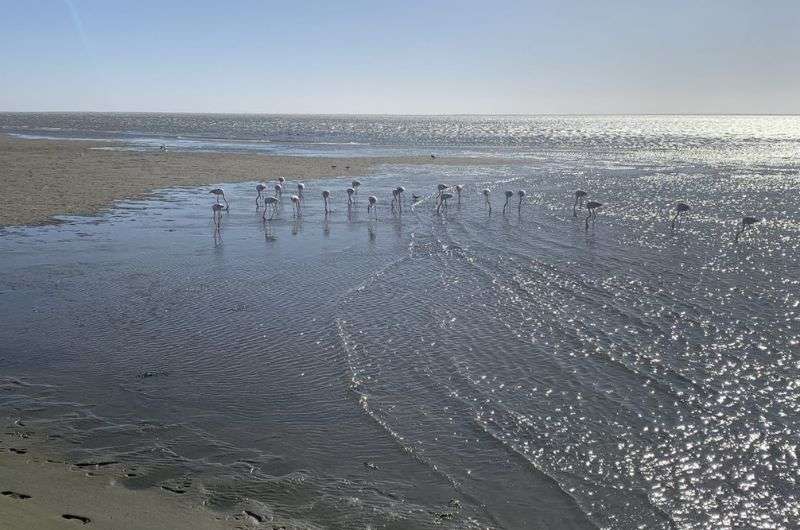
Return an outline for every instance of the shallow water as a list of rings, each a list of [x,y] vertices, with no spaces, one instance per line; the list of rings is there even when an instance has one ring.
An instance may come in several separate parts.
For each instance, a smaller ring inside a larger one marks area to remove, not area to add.
[[[263,503],[285,517],[330,528],[549,528],[792,527],[800,516],[797,492],[800,406],[800,230],[798,144],[780,140],[780,149],[730,150],[721,132],[719,141],[699,149],[547,150],[523,167],[386,167],[363,180],[360,203],[349,217],[344,198],[345,179],[308,183],[302,219],[294,220],[287,200],[278,218],[264,225],[254,207],[253,183],[224,186],[232,205],[215,237],[206,190],[168,190],[151,201],[123,203],[99,218],[75,218],[60,226],[5,230],[0,238],[0,406],[5,414],[64,436],[79,458],[115,457],[136,462],[150,469],[129,486],[200,483],[211,507],[233,510],[247,499]],[[585,228],[584,213],[573,219],[571,193],[579,187],[604,204],[595,223]],[[432,192],[437,182],[466,185],[460,208],[453,199],[446,213],[437,216]],[[669,226],[670,210],[677,199],[690,201],[693,210],[674,231]],[[402,217],[388,210],[391,187],[405,185],[408,197]],[[503,213],[503,190],[527,189],[524,207]],[[765,218],[735,243],[734,226],[743,213]],[[364,209],[368,194],[380,197],[378,220],[370,220]],[[335,213],[324,218],[320,190],[332,189]],[[491,188],[493,209],[489,215],[479,189]],[[411,192],[426,196],[412,209]]]

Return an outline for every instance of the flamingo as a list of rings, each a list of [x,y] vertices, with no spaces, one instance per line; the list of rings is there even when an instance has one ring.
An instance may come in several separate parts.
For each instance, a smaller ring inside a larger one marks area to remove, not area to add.
[[[353,180],[351,183],[351,187],[353,188],[355,196],[356,195],[358,194],[358,190],[361,184],[360,181],[356,180]]]
[[[443,206],[445,210],[446,210],[448,206],[447,204],[447,200],[452,198],[453,196],[452,194],[448,193],[442,193],[440,197],[439,203],[437,207],[437,213],[439,213],[442,206]]]
[[[405,191],[405,187],[400,186],[392,190],[392,194],[393,196],[391,205],[393,213],[395,210],[395,202],[397,205],[398,209],[401,214],[402,212],[402,198]]]
[[[215,189],[211,189],[209,193],[215,195],[217,203],[219,205],[219,201],[220,195],[225,203],[225,209],[227,210],[229,209],[229,205],[225,197],[224,192],[222,188],[213,188]]]
[[[293,216],[295,217],[299,217],[302,215],[301,210],[301,201],[300,197],[296,195],[292,195],[291,197],[291,201],[293,206]]]
[[[286,179],[283,177],[278,177],[278,182],[282,188],[285,184]]]
[[[274,186],[275,194],[275,198],[281,199],[282,197],[282,190],[283,188],[281,184],[277,184]]]
[[[368,213],[368,215],[370,211],[374,209],[375,213],[375,217],[377,220],[377,198],[374,196],[369,196],[368,199],[368,210],[367,208]]]
[[[266,186],[262,184],[258,184],[255,188],[257,192],[256,203],[257,209],[259,206],[259,200],[262,196],[262,192],[266,189]]]
[[[682,219],[685,214],[690,211],[691,207],[687,204],[682,202],[677,202],[675,208],[675,213],[672,219],[671,224],[671,228],[674,229],[677,221],[680,219]]]
[[[412,194],[411,199],[412,197],[412,202],[415,203],[419,202],[422,198],[422,197],[415,194]]]
[[[761,221],[761,219],[754,217],[750,216],[746,216],[742,218],[739,227],[735,234],[735,241],[738,242],[740,235],[747,229],[752,225],[757,223]]]
[[[221,223],[221,213],[224,208],[222,204],[216,203],[212,205],[212,218],[217,231],[219,230]]]
[[[521,209],[523,201],[526,195],[526,191],[524,190],[519,190],[517,193],[519,199],[518,206],[518,212],[521,212]]]
[[[586,203],[586,207],[589,212],[585,220],[585,227],[588,231],[589,221],[591,219],[593,223],[597,215],[596,210],[603,206],[603,204],[595,201],[590,201]]]
[[[587,192],[582,190],[578,190],[574,192],[575,201],[573,207],[573,217],[577,217],[577,212],[576,210],[578,206],[583,207],[583,199],[587,196]]]
[[[507,190],[505,193],[506,200],[504,204],[503,210],[503,214],[505,214],[509,203],[510,198],[514,195],[513,191]]]
[[[462,185],[459,184],[455,186],[455,190],[457,195],[457,203],[460,207],[461,203],[461,194],[463,189]]]
[[[264,203],[265,209],[262,215],[262,220],[267,220],[266,216],[268,205],[271,205],[271,212],[269,218],[270,221],[277,212],[279,203],[278,199],[274,197],[264,197]]]
[[[488,208],[490,214],[492,209],[490,199],[490,194],[491,192],[489,188],[486,188],[482,190],[482,191],[484,198],[484,203]]]
[[[323,200],[324,204],[325,214],[327,215],[329,212],[329,204],[330,192],[327,190],[323,190],[322,193]]]
[[[305,185],[302,183],[298,183],[297,186],[298,193],[297,194],[300,200],[304,199],[303,191],[304,193]]]
[[[350,187],[346,189],[347,197],[347,203],[349,208],[352,205],[354,201],[353,196],[355,192],[355,188]]]

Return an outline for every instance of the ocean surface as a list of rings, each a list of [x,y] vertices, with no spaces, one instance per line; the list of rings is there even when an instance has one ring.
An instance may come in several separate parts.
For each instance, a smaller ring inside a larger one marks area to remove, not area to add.
[[[800,116],[652,116],[424,117],[0,114],[0,131],[23,136],[113,140],[123,149],[221,150],[342,157],[429,153],[518,159],[503,166],[383,166],[363,179],[356,206],[347,208],[342,177],[307,183],[301,218],[294,218],[287,198],[275,220],[262,222],[253,183],[223,184],[231,207],[215,231],[207,190],[167,189],[146,201],[123,202],[97,217],[68,217],[62,225],[0,229],[0,414],[6,427],[17,420],[61,437],[74,459],[118,459],[141,466],[128,487],[164,486],[197,491],[211,508],[230,512],[254,505],[304,527],[342,529],[505,528],[794,528],[800,519]],[[579,188],[604,205],[587,227],[583,208],[573,217],[573,193]],[[464,185],[463,199],[436,213],[436,184]],[[692,210],[673,230],[669,223],[676,201],[687,201]],[[391,188],[407,189],[402,213],[390,210]],[[762,219],[734,241],[735,226],[745,214]],[[518,210],[516,194],[504,213],[504,191],[528,191]],[[330,189],[334,212],[325,216],[320,193]],[[378,196],[377,219],[366,213],[366,196]],[[484,205],[483,188],[491,189],[492,212]]]

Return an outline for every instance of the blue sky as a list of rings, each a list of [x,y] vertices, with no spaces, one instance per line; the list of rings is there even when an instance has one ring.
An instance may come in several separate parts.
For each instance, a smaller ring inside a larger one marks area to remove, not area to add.
[[[744,1],[488,1],[253,1],[0,0],[0,110],[47,110],[338,113],[800,113],[800,0]]]

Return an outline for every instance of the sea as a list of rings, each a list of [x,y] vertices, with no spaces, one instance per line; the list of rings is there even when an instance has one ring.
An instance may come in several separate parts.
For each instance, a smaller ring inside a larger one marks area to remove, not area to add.
[[[221,183],[230,206],[215,224],[208,187],[165,189],[144,200],[121,201],[94,217],[61,217],[59,225],[0,228],[0,418],[6,428],[20,423],[62,439],[74,461],[125,461],[139,470],[124,486],[190,492],[213,510],[231,514],[248,507],[291,527],[332,529],[797,528],[800,509],[800,116],[341,116],[38,113],[1,113],[0,132],[18,137],[108,141],[105,149],[231,152],[348,158],[385,156],[452,157],[453,164],[383,164],[363,177],[353,205],[346,203],[350,177],[306,181],[300,216],[294,213],[287,192],[273,219],[262,220],[254,182]],[[602,204],[591,219],[575,190]],[[331,191],[331,213],[324,213],[321,190]],[[440,205],[437,185],[449,186],[447,205]],[[484,158],[487,164],[458,164],[459,157]],[[400,204],[391,204],[396,187],[406,188]],[[366,211],[369,195],[377,197],[376,211]],[[678,201],[691,209],[675,219]],[[742,231],[743,216],[759,220]]]

